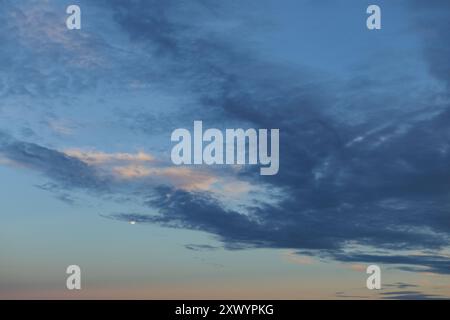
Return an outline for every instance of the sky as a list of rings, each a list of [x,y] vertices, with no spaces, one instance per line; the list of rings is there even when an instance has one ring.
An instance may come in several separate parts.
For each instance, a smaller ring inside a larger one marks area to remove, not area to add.
[[[410,0],[388,1],[342,0],[150,1],[0,0],[0,299],[402,299],[450,299],[450,43],[446,40],[450,22],[450,2],[443,0]],[[202,120],[204,128],[278,128],[280,132],[280,166],[277,175],[262,176],[257,165],[174,165],[171,160],[171,133],[178,128],[192,129],[195,120]],[[78,264],[82,275],[82,290],[66,290],[66,267]],[[373,264],[381,266],[382,289],[366,289],[366,267]],[[381,30],[368,30],[366,8],[372,3],[381,7]],[[67,6],[75,4],[81,8],[81,30],[66,28]]]

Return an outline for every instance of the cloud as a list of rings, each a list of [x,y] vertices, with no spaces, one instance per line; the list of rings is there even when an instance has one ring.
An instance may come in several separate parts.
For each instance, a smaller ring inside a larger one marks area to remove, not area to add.
[[[450,44],[446,41],[442,41],[450,28],[450,22],[448,18],[448,13],[450,9],[450,2],[443,0],[433,0],[425,2],[418,0],[414,0],[411,4],[411,9],[422,13],[418,16],[414,22],[415,30],[421,34],[424,40],[423,43],[424,52],[426,56],[431,73],[437,78],[443,81],[446,85],[447,99],[450,82],[450,54]]]
[[[369,71],[351,80],[334,78],[332,84],[323,72],[299,65],[293,66],[265,58],[242,38],[230,37],[228,27],[210,29],[207,24],[194,24],[189,17],[205,17],[207,21],[218,20],[227,22],[230,18],[225,11],[217,16],[201,0],[184,4],[156,1],[103,1],[104,9],[111,13],[118,28],[140,54],[123,56],[112,50],[113,60],[122,68],[107,74],[118,83],[137,83],[145,88],[151,83],[168,92],[176,92],[187,100],[180,99],[182,112],[176,117],[164,116],[161,124],[146,109],[130,116],[131,125],[145,133],[171,129],[201,116],[209,126],[280,128],[280,170],[277,176],[261,177],[255,168],[247,167],[234,173],[171,167],[166,163],[155,162],[151,155],[74,150],[64,153],[34,144],[0,136],[0,153],[9,161],[37,170],[63,186],[118,193],[135,191],[152,215],[123,212],[113,218],[210,232],[218,237],[227,248],[265,247],[308,251],[312,254],[350,263],[377,262],[397,265],[404,270],[448,273],[449,257],[437,254],[404,256],[404,250],[437,251],[449,247],[450,222],[449,218],[450,145],[450,105],[438,94],[446,91],[420,87],[425,97],[416,98],[417,83],[398,69],[378,80]],[[426,26],[431,38],[423,43],[431,73],[442,82],[448,81],[446,45],[440,40],[449,10],[436,13],[441,2],[434,2],[432,13],[421,11],[427,21],[436,21]],[[230,206],[213,190],[257,195],[253,199]],[[392,252],[388,255],[347,250],[351,244]],[[17,72],[33,79],[40,79],[40,74]],[[402,63],[392,58],[385,58],[388,65]],[[53,92],[52,88],[37,88],[39,92]],[[82,83],[96,84],[95,76]],[[13,86],[18,90],[22,84],[19,78]],[[84,77],[77,68],[75,74]],[[263,186],[261,191],[253,186]]]
[[[205,192],[216,195],[224,201],[233,201],[260,188],[253,188],[235,177],[208,170],[198,170],[191,168],[173,166],[150,154],[142,151],[135,153],[118,152],[110,153],[95,150],[69,149],[62,151],[55,150],[31,143],[18,140],[5,133],[0,132],[0,164],[35,170],[53,181],[52,183],[45,183],[39,187],[56,193],[60,199],[69,202],[68,194],[60,191],[77,189],[90,192],[94,191],[101,194],[115,196],[136,194],[145,199],[150,195],[158,194],[159,187],[163,186],[177,190],[183,190],[189,192]],[[237,185],[233,191],[231,185]]]
[[[137,153],[127,153],[123,152],[109,153],[92,150],[68,149],[63,152],[70,157],[76,158],[89,165],[119,178],[129,180],[150,178],[154,180],[153,184],[168,184],[186,190],[206,190],[210,189],[212,184],[216,183],[220,179],[211,173],[184,167],[175,167],[169,164],[165,164],[154,156],[145,152],[141,151]]]
[[[49,2],[32,0],[28,2],[2,2],[1,7],[0,18],[3,22],[3,27],[0,31],[0,39],[3,43],[2,50],[0,54],[3,73],[6,77],[5,86],[0,92],[9,97],[21,97],[23,102],[26,97],[41,98],[49,98],[64,97],[69,93],[84,91],[93,88],[99,79],[98,75],[105,71],[107,56],[106,51],[101,47],[102,37],[89,32],[68,32],[65,23],[65,8],[63,4],[50,4]],[[92,70],[97,70],[93,74]]]
[[[96,170],[78,159],[68,156],[64,153],[31,143],[20,141],[13,138],[5,133],[0,132],[0,153],[1,157],[6,158],[9,162],[18,166],[34,170],[43,174],[57,183],[62,188],[72,189],[75,188],[103,193],[109,192],[110,177],[99,175]]]
[[[438,295],[437,295],[425,293],[418,291],[394,291],[392,292],[384,292],[380,294],[383,296],[383,299],[392,300],[429,300],[444,299],[446,298]]]
[[[181,189],[190,191],[201,190],[206,191],[210,190],[213,191],[212,185],[218,182],[220,178],[209,173],[182,167],[151,167],[139,165],[130,165],[126,166],[117,166],[113,168],[113,173],[121,178],[128,179],[140,179],[150,177],[158,180],[160,184],[169,184]]]
[[[359,272],[366,272],[367,268],[367,266],[360,264],[352,264],[348,267],[352,270]]]
[[[310,265],[314,263],[314,260],[309,256],[304,256],[300,255],[295,252],[289,251],[282,254],[283,259],[287,261],[295,264],[304,265]]]
[[[450,112],[447,104],[437,103],[424,108],[418,105],[414,97],[402,96],[401,104],[409,107],[405,109],[396,108],[398,93],[375,79],[359,86],[356,98],[353,82],[336,85],[321,82],[319,77],[309,70],[265,61],[238,41],[230,45],[226,38],[217,33],[209,38],[203,30],[195,33],[189,32],[192,27],[178,16],[178,8],[175,4],[159,5],[155,11],[151,3],[137,2],[135,6],[113,5],[117,20],[133,41],[171,59],[168,70],[175,66],[178,78],[195,94],[208,118],[210,110],[214,110],[216,116],[210,118],[211,122],[245,123],[264,128],[280,128],[281,138],[280,173],[274,177],[261,178],[251,169],[242,171],[241,178],[254,183],[263,182],[283,190],[283,200],[275,206],[267,204],[246,208],[246,213],[225,208],[206,195],[170,189],[158,189],[156,200],[148,204],[159,209],[160,216],[148,218],[149,222],[207,231],[216,234],[228,245],[261,246],[280,248],[297,248],[341,252],[332,256],[336,260],[367,262],[380,257],[369,255],[349,255],[340,251],[350,242],[389,250],[440,249],[449,245],[448,200],[450,173],[448,166],[450,156],[448,145]],[[444,256],[397,257],[406,264],[419,265],[446,273],[447,269],[442,266],[449,260]],[[365,116],[354,123],[352,110],[342,109],[336,114],[336,106],[366,103],[361,109],[361,115],[370,110],[371,117]],[[183,10],[199,10],[206,14],[196,4]],[[150,27],[155,22],[162,27],[159,31]],[[382,93],[374,98],[372,93],[375,88]],[[384,257],[385,264],[392,260],[388,257]],[[389,106],[383,110],[380,105]]]
[[[72,135],[74,132],[74,128],[65,122],[57,121],[51,120],[53,121],[49,121],[48,124],[51,129],[58,134],[63,135]]]
[[[394,287],[399,289],[403,289],[410,288],[418,287],[418,285],[412,284],[401,282],[395,282],[397,283],[389,284],[384,284],[383,287]]]
[[[341,298],[358,299],[371,299],[371,297],[370,296],[360,295],[356,295],[348,294],[344,292],[340,291],[341,292],[336,292],[335,296],[337,297],[335,298]]]
[[[356,262],[363,261],[369,263],[397,265],[399,269],[407,271],[422,272],[426,273],[429,272],[443,274],[450,274],[450,269],[449,258],[445,255],[414,255],[412,254],[408,255],[394,254],[386,255],[362,253],[328,252],[334,259],[345,262]]]
[[[219,248],[217,247],[209,245],[189,244],[184,246],[186,247],[185,248],[189,250],[196,251],[209,251],[216,250]]]
[[[120,162],[151,162],[155,160],[154,156],[151,155],[142,151],[134,154],[130,153],[108,153],[99,151],[91,150],[72,149],[68,149],[63,152],[69,156],[77,158],[86,163],[91,164],[100,164],[117,161]]]

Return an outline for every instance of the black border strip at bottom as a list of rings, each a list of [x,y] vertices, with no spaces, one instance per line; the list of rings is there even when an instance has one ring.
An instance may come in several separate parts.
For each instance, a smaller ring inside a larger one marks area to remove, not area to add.
[[[432,311],[437,313],[441,307],[444,313],[449,310],[450,300],[444,301],[354,301],[278,300],[148,300],[128,301],[116,300],[105,300],[85,301],[80,300],[66,301],[0,301],[0,307],[3,315],[7,315],[9,310],[15,317],[25,312],[35,316],[58,316],[58,319],[64,319],[68,316],[84,319],[97,315],[103,319],[107,316],[120,317],[126,319],[132,319],[136,318],[143,319],[294,319],[311,318],[311,315],[320,316],[330,314],[334,317],[339,316],[354,317],[360,319],[366,316],[368,311],[372,310],[379,315],[383,315],[383,309],[399,309],[403,316],[412,315],[424,310]]]

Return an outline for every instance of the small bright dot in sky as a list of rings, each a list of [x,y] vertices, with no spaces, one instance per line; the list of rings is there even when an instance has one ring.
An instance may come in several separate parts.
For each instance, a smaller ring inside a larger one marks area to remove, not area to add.
[[[133,225],[137,223],[134,221],[130,221],[131,222],[129,223]]]

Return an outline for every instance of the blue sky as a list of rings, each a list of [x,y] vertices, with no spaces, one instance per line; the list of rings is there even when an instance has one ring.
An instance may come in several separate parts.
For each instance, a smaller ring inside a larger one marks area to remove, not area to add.
[[[375,1],[382,9],[382,30],[369,31],[366,27],[368,1],[129,1],[0,1],[0,196],[0,297],[46,298],[50,297],[119,298],[434,298],[450,296],[450,217],[449,46],[444,39],[449,26],[449,4],[445,1]],[[274,176],[261,176],[255,166],[175,166],[170,162],[171,132],[178,128],[192,128],[195,119],[210,128],[280,128],[280,172]],[[77,293],[65,291],[65,266],[78,263],[83,271],[83,290]],[[383,269],[383,290],[376,292],[365,289],[365,266],[378,263]],[[82,30],[68,30],[65,25],[67,5],[78,4],[82,12]]]

